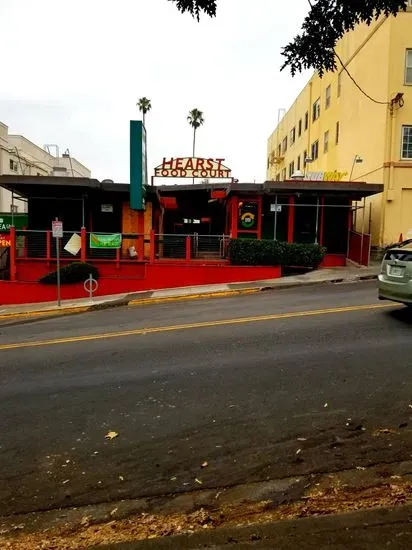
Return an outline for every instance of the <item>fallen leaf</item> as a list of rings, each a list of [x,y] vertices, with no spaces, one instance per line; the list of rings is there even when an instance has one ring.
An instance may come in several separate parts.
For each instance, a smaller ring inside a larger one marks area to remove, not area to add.
[[[200,484],[198,485],[202,485],[204,483],[202,481],[197,478],[195,478],[195,483]]]
[[[325,403],[324,406],[324,408],[327,408],[328,407],[328,403]]]
[[[68,479],[64,480],[62,483],[63,485],[68,483],[70,480]]]
[[[124,481],[124,477],[121,475],[119,475],[119,480]]]
[[[397,475],[393,475],[392,477],[391,475],[391,479],[397,480],[401,479],[401,476]]]
[[[118,510],[117,506],[116,508],[115,508],[110,512],[110,516],[113,517],[116,513]]]
[[[409,404],[409,408],[411,408],[412,410],[412,404]]]
[[[176,481],[177,477],[176,476],[172,476],[174,477],[170,478],[170,481]]]
[[[398,435],[398,433],[396,430],[388,428],[380,428],[376,430],[371,435],[375,437],[381,435]]]
[[[308,440],[307,439],[302,437],[298,437],[300,438],[297,438],[297,441],[303,442]]]
[[[296,452],[297,455],[301,453],[301,449],[299,448]]]
[[[90,522],[91,518],[90,516],[87,516],[83,517],[80,523],[83,526],[88,526]]]
[[[119,434],[117,432],[113,431],[109,431],[105,436],[105,439],[111,440],[117,438]]]
[[[357,466],[356,469],[360,471],[362,471],[366,470],[366,468],[361,466]]]
[[[208,462],[206,461],[202,463],[201,467],[203,468],[207,468],[208,466]]]

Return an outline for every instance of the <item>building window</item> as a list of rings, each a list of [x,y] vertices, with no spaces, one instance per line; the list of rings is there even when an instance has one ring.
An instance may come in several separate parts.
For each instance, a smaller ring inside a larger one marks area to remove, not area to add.
[[[296,137],[296,129],[294,126],[290,132],[290,145],[293,145],[295,143]]]
[[[309,114],[307,111],[305,114],[305,127],[304,125],[305,131],[308,129],[309,119]]]
[[[289,178],[291,178],[293,176],[294,172],[294,162],[292,161],[289,165]]]
[[[319,98],[313,103],[312,118],[313,122],[317,120],[320,116],[321,104],[320,98]]]
[[[339,97],[341,96],[342,86],[342,73],[341,71],[338,75],[337,90],[337,97]]]
[[[312,144],[311,149],[311,157],[313,161],[317,160],[319,155],[319,141],[317,140]]]
[[[407,49],[406,52],[405,74],[405,84],[410,85],[412,85],[412,49]]]
[[[300,119],[298,125],[298,137],[300,137],[302,133],[302,119]]]
[[[340,132],[340,124],[338,120],[336,123],[336,128],[335,141],[336,145],[339,144]]]
[[[297,171],[300,171],[301,167],[301,158],[300,154],[297,158]]]
[[[282,153],[285,153],[287,151],[288,145],[288,138],[287,136],[283,139],[282,146]]]
[[[12,159],[10,159],[9,162],[9,167],[11,171],[17,172],[18,166],[17,162]]]
[[[401,155],[402,159],[411,160],[412,160],[412,126],[403,126],[402,129],[402,148]]]
[[[327,153],[329,149],[329,131],[326,131],[324,134],[324,153]]]
[[[327,109],[330,107],[331,101],[331,85],[330,85],[326,88],[325,97],[325,109]]]
[[[282,171],[282,181],[285,181],[286,179],[286,169],[285,167]]]
[[[308,156],[307,154],[307,150],[304,150],[303,157],[303,164],[305,167],[307,163],[306,160]]]

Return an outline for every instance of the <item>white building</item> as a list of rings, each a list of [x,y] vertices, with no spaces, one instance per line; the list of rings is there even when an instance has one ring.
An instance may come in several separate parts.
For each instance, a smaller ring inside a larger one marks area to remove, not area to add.
[[[58,147],[54,145],[44,149],[36,145],[23,136],[10,134],[8,132],[8,126],[0,121],[0,175],[10,174],[14,175],[35,176],[44,176],[91,177],[91,171],[74,158],[67,153],[60,156]],[[0,187],[0,212],[11,212],[12,208],[12,198],[11,193]],[[13,202],[15,212],[23,213],[27,211],[27,205],[21,199],[15,198]],[[55,151],[56,155],[51,154],[50,149]]]

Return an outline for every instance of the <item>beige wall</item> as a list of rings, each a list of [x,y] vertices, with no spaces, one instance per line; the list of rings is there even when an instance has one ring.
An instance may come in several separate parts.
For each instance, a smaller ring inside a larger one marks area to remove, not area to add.
[[[298,155],[302,160],[304,149],[310,157],[310,146],[315,140],[319,140],[319,158],[306,166],[306,172],[325,171],[346,172],[345,180],[349,180],[353,166],[352,180],[385,184],[385,192],[368,200],[365,215],[365,226],[368,231],[370,213],[373,244],[382,246],[398,239],[400,233],[406,233],[412,226],[412,212],[410,223],[403,203],[404,197],[409,196],[403,189],[412,189],[412,159],[400,164],[401,130],[403,124],[412,125],[412,86],[404,85],[405,50],[412,47],[412,9],[393,18],[381,18],[370,26],[360,25],[344,36],[337,46],[337,52],[353,78],[364,91],[376,101],[371,101],[358,89],[345,71],[325,74],[322,79],[315,73],[268,140],[268,158],[267,179],[274,180],[283,176],[285,167],[288,180],[290,163],[294,161],[296,169]],[[290,131],[304,116],[309,111],[309,127],[294,145],[289,145],[284,158],[277,159],[278,146],[287,134],[290,143]],[[404,93],[404,107],[391,109],[387,103],[399,92]],[[317,98],[321,98],[321,114],[318,120],[312,123],[312,107]],[[325,104],[326,89],[331,86],[331,106],[327,110]],[[329,130],[329,151],[324,153],[324,133]],[[361,155],[363,163],[353,165],[354,155]],[[339,120],[339,143],[335,144],[336,124]],[[358,212],[357,225],[359,230],[363,216]],[[340,78],[341,91],[338,95],[338,82]]]

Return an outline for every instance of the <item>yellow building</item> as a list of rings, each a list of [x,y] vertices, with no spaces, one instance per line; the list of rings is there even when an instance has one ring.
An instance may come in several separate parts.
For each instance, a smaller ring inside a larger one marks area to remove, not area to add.
[[[323,78],[315,74],[283,117],[268,141],[267,180],[283,181],[291,179],[350,181],[384,184],[384,192],[367,200],[364,220],[359,209],[356,221],[358,229],[372,232],[372,244],[379,247],[396,242],[401,233],[404,239],[412,237],[412,0],[408,0],[410,7],[396,17],[382,18],[368,26],[362,24],[346,34],[339,42],[336,51],[343,63],[335,73],[326,73]]]

